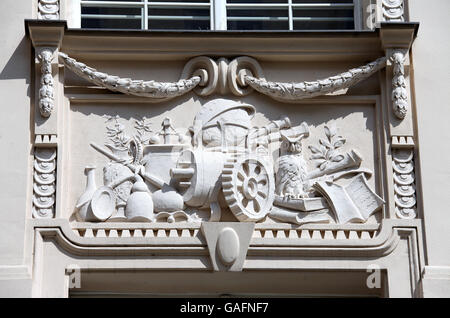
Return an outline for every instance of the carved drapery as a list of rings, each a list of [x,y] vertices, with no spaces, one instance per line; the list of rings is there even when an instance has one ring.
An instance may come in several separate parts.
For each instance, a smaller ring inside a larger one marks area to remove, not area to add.
[[[38,0],[38,19],[47,20],[58,20],[59,18],[59,0]]]

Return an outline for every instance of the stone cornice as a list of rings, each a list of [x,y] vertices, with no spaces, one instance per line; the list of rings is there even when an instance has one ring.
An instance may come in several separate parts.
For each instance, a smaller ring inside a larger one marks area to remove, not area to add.
[[[381,28],[370,31],[280,31],[273,32],[237,31],[164,31],[67,29],[65,21],[48,21],[26,20],[25,25],[31,39],[35,43],[36,30],[47,30],[51,27],[57,27],[64,32],[60,49],[75,58],[111,60],[174,60],[187,59],[201,55],[228,57],[239,55],[251,56],[262,61],[342,61],[365,62],[376,59],[392,41],[387,41],[386,33],[390,38],[395,37],[395,45],[400,42],[404,46],[410,46],[417,33],[419,23],[382,23]]]

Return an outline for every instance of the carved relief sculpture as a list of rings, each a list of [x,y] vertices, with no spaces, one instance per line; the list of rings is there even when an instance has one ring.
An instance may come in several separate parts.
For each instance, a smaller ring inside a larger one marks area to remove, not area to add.
[[[335,127],[325,127],[326,139],[320,139],[320,146],[311,146],[312,158],[318,167],[308,172],[302,153],[302,139],[309,137],[309,126],[305,123],[292,127],[289,118],[273,121],[264,127],[252,127],[255,106],[226,99],[217,98],[206,103],[196,115],[187,135],[179,134],[168,119],[164,119],[160,132],[154,133],[144,121],[136,121],[137,134],[132,138],[127,136],[116,117],[114,127],[107,127],[111,143],[107,144],[108,150],[91,142],[92,147],[112,160],[103,170],[104,186],[98,189],[109,201],[107,219],[134,221],[219,221],[224,208],[228,208],[240,222],[259,222],[269,217],[279,221],[300,224],[308,222],[329,222],[332,210],[338,223],[363,222],[385,202],[368,187],[366,176],[371,176],[371,171],[359,167],[362,159],[356,150],[341,154],[338,149],[345,143],[345,139],[338,135]],[[229,92],[242,97],[254,89],[277,100],[288,102],[332,93],[349,87],[369,77],[386,65],[386,58],[381,58],[369,64],[323,80],[288,84],[266,81],[257,60],[247,57],[238,57],[230,62],[223,58],[216,61],[206,57],[196,57],[187,63],[178,82],[174,83],[164,83],[126,79],[102,73],[75,60],[62,53],[58,53],[64,64],[78,75],[100,86],[127,94],[148,97],[155,100],[165,100],[182,95],[192,90],[202,96],[218,93],[225,94]],[[272,155],[272,150],[280,141],[284,152],[275,164]],[[335,181],[351,174],[356,176],[345,186],[339,185]],[[103,215],[104,211],[95,211],[93,203],[95,193],[91,201],[92,215]],[[147,208],[137,213],[140,204],[133,204],[141,200]],[[81,202],[76,206],[82,211]],[[176,160],[169,159],[175,153]],[[153,134],[143,138],[146,133]]]
[[[192,90],[198,94],[204,96],[219,92],[223,94],[229,91],[235,95],[242,96],[247,95],[252,89],[278,100],[286,102],[310,98],[333,93],[350,87],[369,77],[386,66],[386,58],[382,57],[371,63],[325,79],[313,81],[293,83],[284,83],[267,81],[258,62],[250,57],[239,57],[229,62],[223,58],[216,62],[209,58],[202,56],[190,60],[186,65],[182,73],[181,79],[175,83],[163,83],[152,81],[133,80],[129,78],[122,78],[100,72],[60,52],[59,54],[65,66],[83,78],[95,84],[113,91],[118,91],[126,94],[163,100],[182,95]],[[195,66],[200,67],[195,70]]]
[[[122,78],[97,71],[96,69],[89,67],[84,64],[79,62],[63,53],[58,53],[67,67],[82,77],[100,86],[108,88],[109,90],[121,92],[127,94],[152,98],[159,99],[171,98],[185,94],[195,88],[201,81],[201,76],[195,75],[188,79],[181,79],[175,83],[167,83],[152,81],[133,80],[129,78]]]
[[[397,217],[404,219],[412,219],[417,216],[415,179],[414,168],[414,145],[413,138],[409,136],[394,136],[392,146],[392,157],[394,185],[394,193],[395,209]]]
[[[47,20],[58,20],[59,18],[59,0],[38,0],[38,19]]]
[[[341,74],[324,79],[315,81],[294,83],[290,83],[272,82],[250,76],[245,76],[245,83],[249,85],[259,92],[281,101],[294,101],[333,93],[339,90],[346,89],[367,78],[382,68],[386,65],[386,58],[380,58],[373,62],[361,67],[349,70]]]
[[[118,117],[108,118],[108,122],[114,121],[113,126],[107,127],[110,143],[106,144],[110,151],[91,142],[93,148],[112,160],[103,169],[104,185],[93,191],[89,179],[94,169],[87,167],[87,188],[77,204],[78,218],[85,221],[103,221],[113,217],[117,220],[146,222],[167,221],[219,221],[223,210],[228,208],[240,222],[261,222],[268,216],[276,220],[299,224],[310,222],[329,222],[329,212],[334,211],[338,224],[352,221],[363,222],[382,205],[383,200],[370,190],[363,173],[370,175],[370,171],[358,167],[362,160],[355,150],[340,155],[339,149],[345,142],[334,127],[325,127],[326,139],[320,139],[321,146],[312,146],[313,159],[317,161],[317,168],[307,172],[306,162],[302,155],[301,140],[309,136],[310,130],[306,123],[293,127],[289,118],[273,121],[263,127],[252,127],[252,119],[255,113],[254,106],[236,101],[218,98],[205,103],[196,115],[187,135],[180,134],[171,124],[169,118],[163,121],[161,130],[154,133],[144,119],[136,121],[137,132],[134,137],[128,137]],[[335,184],[336,180],[348,174],[357,174],[346,187]],[[275,164],[272,151],[280,141],[284,152]],[[163,154],[168,152],[177,160],[170,160]]]
[[[40,114],[44,117],[49,117],[54,109],[54,81],[52,73],[52,67],[51,63],[53,55],[53,51],[50,49],[43,49],[38,55],[41,65],[41,74],[39,94],[39,106]]]
[[[56,148],[35,148],[34,159],[33,205],[32,212],[34,218],[52,218],[54,215],[56,186]]]
[[[382,0],[382,7],[383,17],[385,21],[399,22],[403,22],[405,20],[404,15],[404,0]]]
[[[404,67],[404,63],[405,57],[403,53],[399,51],[395,51],[392,56],[391,59],[393,63],[393,73],[392,85],[393,89],[392,94],[393,109],[395,114],[399,119],[404,119],[408,111],[408,94],[406,88],[406,84]]]

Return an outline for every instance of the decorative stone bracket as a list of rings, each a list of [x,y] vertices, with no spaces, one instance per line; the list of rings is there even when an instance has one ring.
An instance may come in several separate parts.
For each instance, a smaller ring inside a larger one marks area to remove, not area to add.
[[[398,119],[404,119],[407,114],[409,106],[408,97],[408,93],[406,88],[405,69],[404,65],[406,57],[404,56],[408,53],[404,50],[396,50],[391,53],[390,59],[393,64],[392,93],[392,102],[393,110]]]
[[[201,230],[206,240],[210,257],[214,271],[242,271],[242,270],[252,236],[255,225],[254,223],[220,222],[202,222]]]
[[[54,54],[55,48],[48,47],[44,47],[39,49],[37,53],[37,59],[40,63],[41,67],[40,87],[39,92],[39,109],[41,116],[46,117],[50,117],[53,111],[55,106],[54,101],[55,98],[54,93],[54,80],[52,68],[52,61]]]

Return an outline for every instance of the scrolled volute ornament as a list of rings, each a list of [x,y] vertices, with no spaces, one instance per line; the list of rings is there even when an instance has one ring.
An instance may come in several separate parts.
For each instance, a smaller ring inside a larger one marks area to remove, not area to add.
[[[253,92],[254,88],[248,85],[245,79],[246,76],[250,76],[255,77],[261,80],[265,80],[263,71],[259,63],[255,59],[246,56],[242,56],[235,59],[230,62],[228,66],[227,74],[228,84],[231,91],[234,95],[239,96],[245,96]]]
[[[212,94],[216,88],[218,81],[218,66],[215,61],[210,58],[204,56],[201,56],[190,59],[183,69],[181,79],[187,79],[198,76],[200,80],[197,87],[194,90],[195,93],[201,96],[206,96]]]

